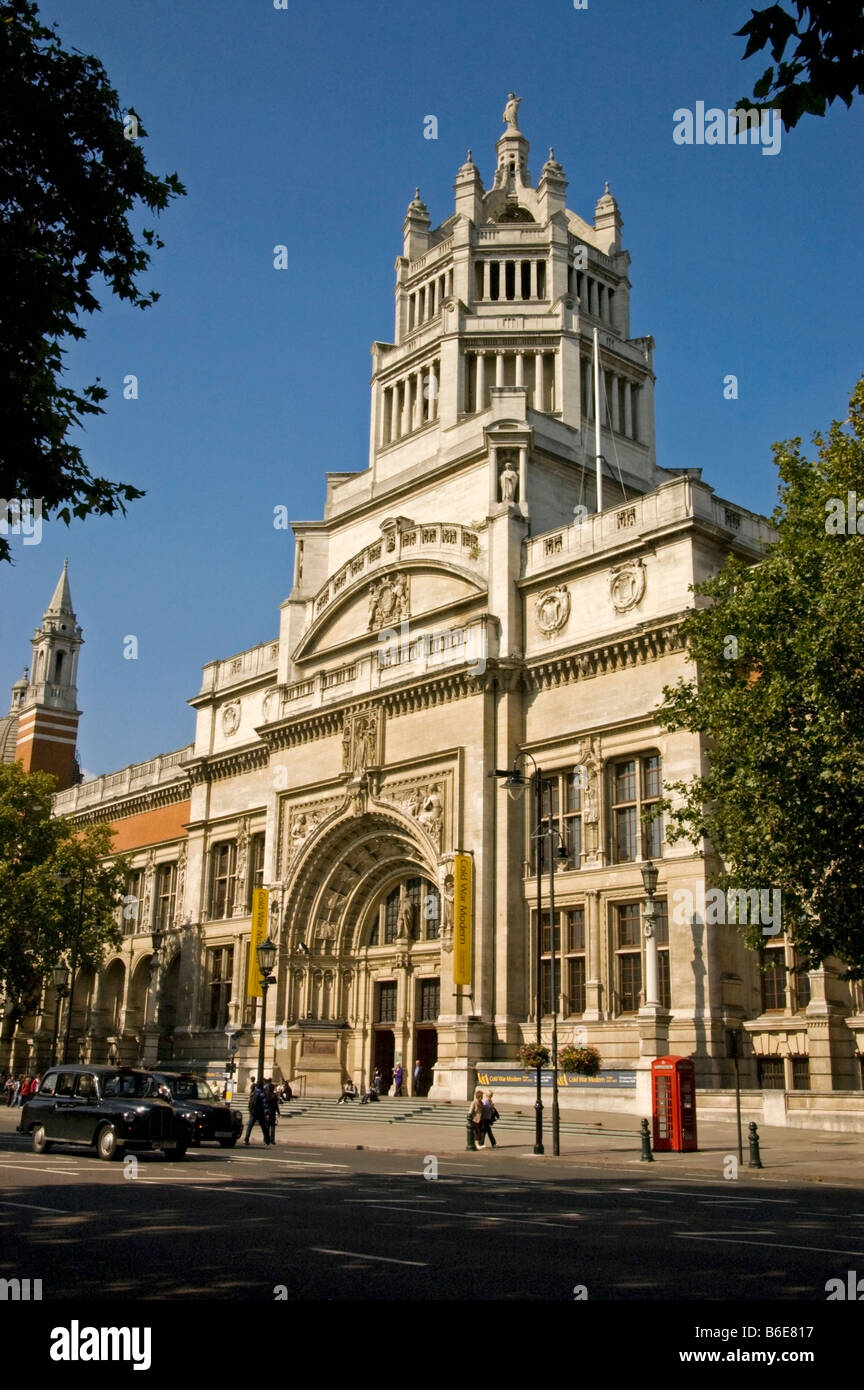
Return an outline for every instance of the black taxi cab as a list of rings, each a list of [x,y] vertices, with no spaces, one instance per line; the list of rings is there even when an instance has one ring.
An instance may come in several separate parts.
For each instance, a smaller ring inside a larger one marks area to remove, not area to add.
[[[192,1072],[154,1070],[152,1074],[160,1093],[179,1111],[186,1116],[190,1127],[190,1143],[197,1145],[204,1141],[217,1141],[222,1148],[232,1148],[243,1131],[243,1112],[232,1108],[217,1097],[206,1080]]]
[[[19,1132],[31,1135],[34,1153],[47,1153],[55,1143],[93,1147],[100,1158],[107,1161],[119,1159],[125,1151],[162,1150],[168,1157],[183,1159],[191,1138],[187,1118],[160,1095],[151,1073],[141,1069],[115,1066],[63,1065],[47,1069],[37,1094],[29,1098],[22,1110]]]

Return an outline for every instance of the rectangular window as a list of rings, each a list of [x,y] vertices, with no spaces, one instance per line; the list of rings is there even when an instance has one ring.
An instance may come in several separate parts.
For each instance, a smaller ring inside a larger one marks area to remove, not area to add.
[[[159,930],[164,932],[170,929],[173,924],[175,908],[177,867],[176,863],[160,865],[157,872],[156,897],[156,920]]]
[[[638,758],[629,758],[613,765],[611,771],[613,856],[616,862],[633,862],[643,858],[657,858],[662,854],[663,834],[662,813],[657,809],[662,791],[662,771],[660,757],[654,754]]]
[[[809,1056],[796,1056],[792,1059],[792,1085],[794,1091],[810,1091]]]
[[[757,1072],[759,1089],[785,1090],[784,1066],[783,1059],[779,1057],[759,1057],[757,1061]]]
[[[436,1022],[440,1011],[440,979],[420,979],[419,1021],[424,1022]]]
[[[144,872],[140,869],[134,869],[127,875],[122,912],[122,924],[124,935],[133,935],[138,932],[146,929],[143,923],[142,901]]]
[[[548,836],[550,821],[554,832],[551,839],[556,871],[580,867],[582,847],[582,791],[578,771],[565,770],[543,778],[542,818],[540,828],[548,837],[539,839],[539,860],[541,873],[548,873],[548,860],[550,840]],[[531,874],[536,873],[538,846],[535,805],[532,797],[532,812],[528,818],[529,848],[528,860]],[[566,858],[558,858],[558,852],[562,846],[566,851]]]
[[[248,905],[251,910],[253,892],[264,887],[264,862],[265,836],[262,832],[251,836],[249,864],[249,901]]]
[[[763,1012],[775,1012],[784,1010],[786,1006],[786,977],[785,948],[783,944],[763,949],[760,953],[761,1004]]]
[[[382,982],[377,985],[378,995],[377,1022],[382,1023],[396,1023],[397,995],[397,982]]]
[[[209,981],[210,998],[209,1003],[209,1028],[214,1029],[224,1029],[228,1022],[232,988],[234,951],[232,946],[210,948],[207,953],[207,974]]]
[[[619,1013],[634,1013],[638,1011],[642,984],[642,967],[641,944],[642,938],[640,904],[618,905],[616,928],[616,985]]]
[[[233,914],[236,868],[236,842],[231,841],[215,845],[211,851],[211,873],[210,916],[212,920],[228,917]]]
[[[566,911],[566,949],[567,953],[564,970],[564,979],[566,990],[565,1015],[583,1014],[586,1006],[586,981],[587,975],[585,949],[585,931],[584,908],[580,906]]]

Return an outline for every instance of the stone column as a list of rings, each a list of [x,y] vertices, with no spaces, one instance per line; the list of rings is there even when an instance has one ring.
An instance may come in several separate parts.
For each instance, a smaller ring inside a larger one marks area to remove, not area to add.
[[[519,445],[519,462],[518,466],[519,476],[519,500],[524,509],[527,504],[527,445]]]
[[[504,354],[502,350],[495,353],[496,363],[496,370],[495,383],[496,387],[502,387],[504,384]]]
[[[412,426],[411,422],[412,418],[411,405],[411,377],[407,376],[402,383],[402,387],[404,392],[402,414],[401,430],[400,433],[403,436],[408,434],[411,430]]]
[[[475,405],[476,411],[480,412],[484,410],[485,406],[485,394],[486,390],[485,379],[485,354],[481,352],[476,355],[476,375],[475,390],[476,398]]]
[[[586,1006],[583,1016],[583,1021],[599,1021],[601,1017],[601,896],[599,890],[590,890],[586,895]]]
[[[632,438],[633,433],[632,392],[632,385],[629,379],[626,379],[624,383],[624,405],[625,409],[624,428],[625,435]]]
[[[542,412],[545,408],[544,395],[544,364],[542,351],[535,353],[535,378],[534,401],[534,409]]]
[[[620,399],[618,385],[618,378],[616,374],[610,372],[609,379],[611,394],[611,409],[612,427],[616,434],[621,432],[620,409]]]
[[[518,387],[524,387],[524,359],[522,351],[517,351],[516,355],[515,372],[515,385]]]
[[[481,262],[482,268],[482,299],[487,302],[490,297],[490,261],[486,259]]]
[[[415,397],[413,405],[414,429],[420,428],[424,422],[424,409],[427,398],[424,394],[424,377],[426,373],[421,369],[413,374],[415,383]]]
[[[536,259],[532,259],[530,263],[530,297],[535,300],[539,298],[538,275],[538,263]]]
[[[393,442],[398,438],[399,430],[399,400],[398,383],[394,383],[391,389],[389,442]]]

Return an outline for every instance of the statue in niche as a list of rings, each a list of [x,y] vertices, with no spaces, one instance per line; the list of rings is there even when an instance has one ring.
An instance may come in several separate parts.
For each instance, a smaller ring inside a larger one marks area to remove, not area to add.
[[[501,502],[515,502],[516,498],[519,480],[519,476],[511,461],[507,459],[499,476],[500,498]]]
[[[343,769],[355,776],[361,776],[370,765],[377,763],[378,733],[378,716],[375,710],[346,715],[343,733]]]
[[[371,583],[368,598],[368,602],[369,612],[367,630],[370,631],[374,630],[378,624],[377,616],[380,587],[380,583],[376,580]]]
[[[433,784],[423,802],[417,818],[420,825],[434,840],[440,840],[443,818],[443,803],[438,784]]]
[[[408,897],[403,892],[400,899],[397,921],[397,939],[409,939],[413,933],[413,907]]]
[[[507,127],[507,133],[512,131],[519,133],[518,120],[518,110],[522,100],[512,92],[508,94],[508,98],[502,118]]]

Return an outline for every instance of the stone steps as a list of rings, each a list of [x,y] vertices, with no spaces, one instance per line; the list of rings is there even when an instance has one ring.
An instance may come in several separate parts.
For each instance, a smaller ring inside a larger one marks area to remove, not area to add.
[[[350,1117],[357,1124],[433,1125],[464,1128],[469,1102],[462,1105],[443,1102],[437,1103],[411,1098],[383,1098],[376,1104],[361,1105],[359,1100],[342,1105],[336,1100],[324,1097],[307,1097],[283,1104],[280,1116],[280,1124],[303,1117],[345,1121]],[[635,1127],[612,1128],[604,1124],[566,1120],[561,1118],[560,1133],[607,1135],[632,1138],[635,1144],[639,1141],[639,1132]],[[501,1112],[500,1126],[505,1130],[534,1133],[535,1121],[533,1112],[520,1114]],[[551,1127],[551,1106],[546,1104],[543,1111],[544,1129]]]

